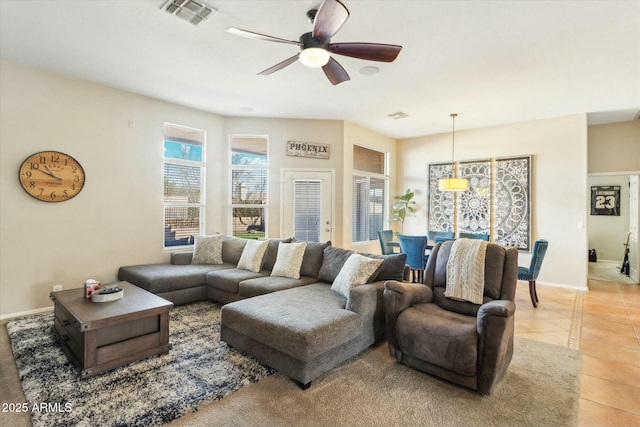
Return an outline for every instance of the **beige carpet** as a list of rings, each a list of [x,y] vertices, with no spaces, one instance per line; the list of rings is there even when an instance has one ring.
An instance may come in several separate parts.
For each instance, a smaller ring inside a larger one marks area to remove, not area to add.
[[[385,344],[375,346],[312,383],[310,389],[302,392],[294,382],[279,374],[275,374],[230,395],[217,402],[200,407],[199,411],[172,422],[177,426],[575,426],[577,421],[580,357],[578,351],[541,342],[516,337],[515,356],[506,375],[492,396],[482,397],[473,392],[437,379],[397,363],[389,355]],[[3,323],[0,338],[0,399],[3,403],[25,401],[8,343],[7,333]],[[31,426],[29,414],[0,413],[0,425]]]
[[[397,363],[389,356],[386,345],[378,345],[312,383],[308,390],[302,391],[291,381],[279,374],[272,375],[194,413],[172,422],[173,426],[574,426],[577,422],[580,358],[579,351],[517,337],[515,355],[506,377],[491,396],[482,397],[473,392],[437,379]]]

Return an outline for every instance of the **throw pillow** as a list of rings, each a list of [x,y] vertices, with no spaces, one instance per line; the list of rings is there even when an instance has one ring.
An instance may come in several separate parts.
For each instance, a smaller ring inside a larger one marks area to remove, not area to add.
[[[326,242],[308,242],[306,247],[300,272],[300,276],[318,277],[319,271],[323,261],[323,253],[324,249],[331,246],[331,240]]]
[[[222,264],[222,245],[224,236],[221,234],[217,234],[213,235],[204,235],[195,237],[194,252],[191,264]]]
[[[268,246],[269,241],[267,240],[262,241],[249,239],[246,243],[238,263],[237,268],[254,272],[258,272],[261,270],[264,256]]]
[[[393,280],[402,281],[404,277],[404,271],[406,262],[407,254],[403,253],[391,254],[387,255],[371,254],[365,254],[366,257],[377,259],[382,259],[383,261],[381,265],[374,274],[370,278],[368,282]]]
[[[299,280],[301,267],[307,244],[306,242],[290,243],[283,243],[281,242],[278,247],[278,251],[275,263],[271,275],[272,276],[286,277]]]
[[[279,244],[281,242],[286,243],[290,243],[292,240],[292,238],[288,238],[286,239],[268,239],[269,243],[267,250],[264,257],[263,265],[263,269],[268,270],[272,270],[276,260],[278,252]]]
[[[372,274],[376,271],[383,261],[382,259],[372,259],[356,253],[354,253],[347,259],[336,278],[332,284],[331,289],[348,298],[350,289],[367,283]]]
[[[323,257],[321,266],[317,276],[319,281],[329,283],[333,283],[347,259],[348,259],[350,255],[354,253],[353,251],[346,249],[331,246],[327,246],[323,251]]]

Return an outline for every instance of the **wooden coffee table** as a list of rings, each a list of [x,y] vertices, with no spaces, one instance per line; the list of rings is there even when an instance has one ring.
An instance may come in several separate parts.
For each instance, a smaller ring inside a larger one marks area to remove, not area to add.
[[[123,298],[115,301],[98,303],[84,297],[84,288],[74,289],[50,293],[51,298],[54,302],[54,335],[69,360],[80,370],[82,378],[89,378],[107,370],[125,365],[133,361],[168,352],[172,346],[169,340],[169,312],[173,306],[171,302],[127,282],[119,282],[111,285],[124,289]]]

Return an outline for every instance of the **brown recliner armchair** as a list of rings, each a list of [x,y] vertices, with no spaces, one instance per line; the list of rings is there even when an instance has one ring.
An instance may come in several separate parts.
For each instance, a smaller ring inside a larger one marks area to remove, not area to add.
[[[488,243],[485,259],[485,276],[483,304],[479,305],[470,302],[452,299],[444,296],[447,272],[447,263],[454,241],[446,241],[436,245],[432,251],[427,264],[423,284],[390,281],[386,282],[384,294],[387,337],[390,354],[404,364],[474,390],[484,395],[489,394],[507,370],[513,354],[515,299],[518,266],[517,261],[518,253],[516,248],[508,248]]]

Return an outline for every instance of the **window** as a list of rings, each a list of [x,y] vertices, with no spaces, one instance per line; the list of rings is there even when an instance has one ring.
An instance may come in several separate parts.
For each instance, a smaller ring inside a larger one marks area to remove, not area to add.
[[[164,248],[193,245],[195,236],[199,235],[204,228],[204,178],[205,174],[204,153],[205,131],[165,123],[164,132],[164,196],[163,200],[164,218]]]
[[[353,209],[352,216],[352,239],[354,243],[372,240],[377,240],[377,231],[383,230],[387,214],[387,183],[388,179],[386,175],[386,153],[377,151],[354,145],[354,172],[352,184]]]
[[[231,160],[231,199],[232,221],[232,235],[237,237],[260,238],[265,237],[268,186],[268,138],[264,136],[232,136],[230,140]]]

